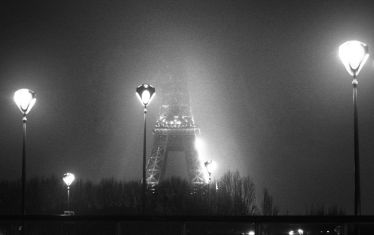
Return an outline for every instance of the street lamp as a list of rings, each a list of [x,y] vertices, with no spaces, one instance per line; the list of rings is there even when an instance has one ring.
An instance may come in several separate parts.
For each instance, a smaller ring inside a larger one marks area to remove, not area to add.
[[[211,203],[210,200],[211,202],[210,195],[210,191],[211,177],[212,173],[215,169],[215,162],[211,160],[207,161],[206,162],[205,160],[204,165],[207,171],[209,179],[208,177],[208,183],[207,188],[208,192],[207,194],[209,207]]]
[[[211,181],[211,176],[213,172],[216,168],[216,162],[215,162],[211,160],[207,161],[206,162],[205,160],[204,165],[208,173],[209,178],[208,179],[208,183],[212,182]]]
[[[25,215],[25,192],[26,170],[26,128],[27,118],[26,116],[30,111],[36,102],[35,93],[34,91],[27,89],[18,89],[14,94],[14,100],[16,104],[20,110],[23,116],[22,115],[23,130],[23,134],[22,167],[21,180],[22,188],[21,209],[22,216],[23,215]]]
[[[204,165],[208,173],[208,183],[212,182],[211,181],[211,172],[212,174],[211,169],[212,160],[208,160],[210,161],[206,161],[205,160]]]
[[[348,73],[355,79],[361,70],[367,60],[369,56],[369,52],[368,47],[365,43],[358,41],[353,40],[355,41],[348,41],[342,44],[339,48],[339,56]]]
[[[144,133],[143,138],[144,136],[143,145],[143,159],[142,180],[142,189],[143,187],[142,194],[142,212],[144,215],[145,211],[145,204],[146,184],[146,122],[147,106],[151,101],[155,94],[155,89],[153,86],[146,84],[141,84],[143,85],[139,85],[136,89],[136,92],[141,103],[143,104],[144,108]]]
[[[70,210],[70,185],[74,182],[75,178],[75,175],[71,173],[67,172],[69,173],[65,173],[63,177],[63,180],[67,187],[67,211],[65,211],[65,214],[74,214],[74,212]]]
[[[353,94],[354,116],[354,157],[355,179],[355,184],[354,205],[355,215],[361,215],[360,188],[360,175],[359,152],[359,147],[358,124],[357,97],[357,90],[358,82],[357,77],[369,56],[368,46],[364,43],[359,41],[348,41],[339,46],[339,56],[348,73],[352,76],[353,80],[352,82],[353,88]]]

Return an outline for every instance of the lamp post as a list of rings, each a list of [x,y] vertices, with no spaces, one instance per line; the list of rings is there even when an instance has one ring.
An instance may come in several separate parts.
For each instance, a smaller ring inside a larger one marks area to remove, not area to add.
[[[215,170],[217,166],[215,161],[211,160],[207,161],[206,162],[205,160],[204,165],[207,171],[209,177],[208,180],[209,185],[211,182],[211,177],[214,170],[215,172]]]
[[[23,137],[22,158],[22,165],[21,182],[22,188],[21,209],[21,215],[25,215],[25,192],[26,170],[26,128],[27,118],[26,116],[30,111],[36,102],[35,93],[34,91],[27,89],[19,89],[14,93],[14,97],[13,97],[16,104],[20,110],[22,114],[23,132]]]
[[[360,188],[360,174],[359,151],[358,121],[357,100],[357,90],[358,82],[357,77],[360,71],[364,65],[369,56],[368,50],[368,46],[364,43],[359,41],[348,41],[339,46],[339,56],[348,73],[352,76],[353,94],[353,99],[354,113],[353,111],[354,119],[354,170],[355,185],[354,202],[354,211],[356,216],[361,214]]]
[[[74,212],[70,210],[70,185],[73,183],[75,179],[75,175],[71,173],[68,172],[64,174],[63,179],[63,180],[67,187],[67,211],[65,211],[65,214],[74,214]]]
[[[212,170],[213,170],[212,168],[212,164],[213,164],[212,160],[208,160],[210,161],[206,161],[205,160],[204,165],[208,173],[208,178],[209,176],[208,180],[208,184],[212,183],[211,182],[211,178]]]
[[[205,160],[204,165],[207,171],[209,179],[208,177],[208,183],[207,187],[208,189],[208,193],[207,193],[209,208],[211,204],[211,197],[210,192],[211,188],[210,190],[211,178],[212,172],[215,170],[216,166],[215,162],[211,160],[207,161],[206,162]]]
[[[144,107],[144,131],[143,138],[144,136],[143,143],[143,154],[142,173],[142,212],[144,215],[145,211],[145,207],[146,187],[146,124],[147,106],[151,101],[155,94],[155,89],[153,86],[146,84],[141,84],[143,85],[139,85],[136,89],[136,92],[140,101]]]

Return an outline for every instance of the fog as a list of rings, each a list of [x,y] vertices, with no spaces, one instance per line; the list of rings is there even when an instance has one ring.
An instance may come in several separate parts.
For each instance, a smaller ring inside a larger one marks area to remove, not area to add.
[[[335,1],[289,1],[285,4],[276,2],[244,1],[139,2],[126,1],[54,4],[45,2],[32,1],[24,5],[4,4],[1,19],[0,65],[1,113],[0,136],[0,175],[2,179],[19,177],[21,162],[21,115],[12,100],[13,91],[22,87],[33,89],[37,94],[37,103],[28,117],[28,146],[27,167],[28,177],[36,176],[61,175],[67,171],[75,172],[77,177],[97,181],[105,177],[113,177],[126,180],[139,180],[141,176],[143,116],[142,107],[135,95],[135,88],[146,81],[156,86],[156,96],[148,108],[148,154],[152,146],[152,126],[158,117],[162,99],[162,83],[165,78],[164,66],[177,67],[184,71],[194,119],[206,144],[207,159],[216,160],[218,167],[214,176],[219,177],[229,170],[253,177],[259,200],[265,187],[272,193],[281,210],[299,213],[312,204],[338,205],[350,212],[353,208],[353,133],[351,80],[337,57],[337,47],[346,40],[355,39],[374,45],[372,6],[365,2],[354,3]],[[373,162],[372,156],[374,127],[372,120],[374,116],[373,99],[373,60],[369,59],[359,76],[359,114],[361,154],[363,213],[373,213],[374,204],[369,201],[374,195],[371,185]]]

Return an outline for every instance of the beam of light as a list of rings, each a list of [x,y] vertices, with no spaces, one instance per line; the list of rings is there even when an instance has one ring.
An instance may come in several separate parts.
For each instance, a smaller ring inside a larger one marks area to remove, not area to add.
[[[202,170],[202,171],[205,182],[205,183],[209,183],[209,179],[210,177],[205,164],[207,162],[206,147],[204,140],[200,137],[196,137],[195,140],[195,148],[198,154],[198,158],[200,162],[201,168],[205,170]]]
[[[71,173],[67,172],[69,173],[65,173],[63,177],[63,180],[68,187],[73,183],[75,179],[75,175]]]
[[[195,143],[194,143],[196,151],[198,152],[198,156],[201,163],[205,162],[206,158],[206,147],[205,142],[201,139],[203,138],[197,137],[195,139]]]
[[[352,41],[348,41],[339,46],[339,56],[348,73],[352,76],[355,77],[357,76],[367,60],[369,56],[368,46],[364,43],[359,41],[354,40]]]
[[[20,110],[24,115],[28,114],[34,105],[36,101],[35,94],[35,92],[29,89],[27,89],[23,88],[18,90],[14,93],[14,97],[13,97],[16,104]]]

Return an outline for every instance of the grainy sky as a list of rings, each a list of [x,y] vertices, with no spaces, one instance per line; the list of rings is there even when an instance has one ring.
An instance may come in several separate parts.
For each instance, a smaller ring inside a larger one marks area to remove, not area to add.
[[[217,178],[228,170],[239,170],[242,175],[250,175],[256,184],[259,198],[264,187],[268,188],[283,213],[301,213],[312,205],[338,205],[353,214],[353,138],[352,91],[350,78],[337,57],[337,47],[346,40],[358,39],[374,47],[374,8],[369,1],[218,1],[36,1],[0,3],[0,179],[16,178],[20,176],[22,134],[20,113],[12,99],[14,90],[25,87],[37,91],[37,103],[29,115],[27,168],[28,176],[62,175],[66,171],[71,171],[81,178],[98,180],[106,176],[129,180],[141,178],[142,134],[142,108],[135,96],[135,87],[142,82],[151,82],[157,89],[164,78],[162,65],[168,60],[171,66],[182,67],[186,73],[194,119],[201,129],[201,136],[206,142],[208,156],[218,162]],[[372,182],[374,178],[374,62],[370,58],[359,76],[359,94],[358,99],[360,134],[362,191],[362,210],[364,214],[374,214],[374,190]],[[149,124],[155,123],[161,103],[161,94],[157,94],[149,108]],[[148,152],[152,142],[151,124],[148,126]]]

